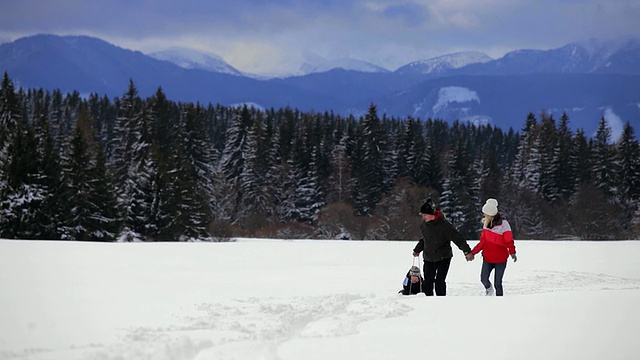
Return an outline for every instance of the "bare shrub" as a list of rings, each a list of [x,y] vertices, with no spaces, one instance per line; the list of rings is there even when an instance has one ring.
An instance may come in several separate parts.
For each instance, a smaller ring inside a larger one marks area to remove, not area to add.
[[[400,179],[396,184],[390,193],[381,199],[374,212],[375,223],[377,228],[370,230],[369,234],[377,239],[386,240],[417,240],[421,237],[420,232],[420,223],[421,219],[418,215],[422,203],[429,197],[436,198],[437,191],[432,188],[422,186],[418,186],[405,179]]]

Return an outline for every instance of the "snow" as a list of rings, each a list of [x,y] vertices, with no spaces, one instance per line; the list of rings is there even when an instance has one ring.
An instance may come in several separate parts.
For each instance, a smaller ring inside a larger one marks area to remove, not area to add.
[[[446,109],[449,103],[457,102],[460,103],[470,102],[474,101],[480,104],[480,100],[476,92],[465,87],[451,86],[449,87],[444,87],[439,90],[438,97],[436,103],[432,108],[433,113],[436,114],[441,110]]]
[[[335,69],[341,69],[369,73],[387,73],[389,70],[369,62],[350,58],[339,58],[332,60],[321,60],[319,59],[312,63],[310,62],[306,62],[301,66],[300,70],[302,74],[319,73],[326,72]]]
[[[462,121],[467,122],[477,127],[484,126],[486,126],[492,124],[492,117],[487,115],[471,115],[473,116],[468,116],[461,118]]]
[[[403,66],[395,70],[400,73],[405,73],[408,71],[417,72],[423,74],[428,74],[443,71],[449,69],[457,69],[472,64],[489,62],[494,59],[481,52],[467,51],[448,54],[424,60],[416,61]]]
[[[216,54],[197,50],[177,47],[173,47],[165,50],[148,54],[150,56],[159,60],[168,61],[186,69],[197,69],[233,75],[243,75],[242,73],[227,63],[223,58]]]
[[[392,359],[408,357],[446,359],[636,359],[640,350],[637,337],[640,297],[640,241],[599,242],[557,241],[517,241],[518,263],[509,262],[504,280],[505,297],[483,297],[479,278],[481,259],[467,263],[457,249],[448,275],[448,297],[398,296],[404,275],[412,263],[411,251],[415,242],[397,242],[239,239],[228,243],[93,243],[1,240],[0,250],[0,359],[341,359]]]

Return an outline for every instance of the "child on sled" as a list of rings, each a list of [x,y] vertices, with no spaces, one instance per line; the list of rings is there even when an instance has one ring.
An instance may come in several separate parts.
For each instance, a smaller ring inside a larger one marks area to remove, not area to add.
[[[400,294],[405,295],[414,295],[423,292],[422,288],[423,278],[421,274],[420,268],[414,265],[410,269],[407,273],[403,282],[403,289],[399,291]]]

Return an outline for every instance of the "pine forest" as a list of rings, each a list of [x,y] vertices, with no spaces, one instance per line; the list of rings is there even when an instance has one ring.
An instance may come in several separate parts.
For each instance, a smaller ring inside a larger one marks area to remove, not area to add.
[[[40,239],[94,241],[226,241],[234,237],[244,237],[367,240],[416,240],[420,238],[418,208],[430,196],[452,223],[467,239],[477,239],[481,229],[481,208],[487,198],[498,198],[500,210],[509,221],[517,239],[583,240],[640,239],[640,149],[631,124],[627,123],[620,138],[614,140],[605,118],[593,120],[600,123],[595,135],[572,129],[566,113],[557,119],[547,113],[523,113],[523,128],[507,131],[491,126],[457,122],[450,124],[439,119],[388,118],[372,104],[363,116],[344,116],[331,113],[301,112],[294,108],[260,109],[252,107],[173,102],[159,88],[151,98],[140,98],[133,79],[121,97],[112,98],[55,91],[17,89],[6,72],[0,90],[0,237],[7,239]]]

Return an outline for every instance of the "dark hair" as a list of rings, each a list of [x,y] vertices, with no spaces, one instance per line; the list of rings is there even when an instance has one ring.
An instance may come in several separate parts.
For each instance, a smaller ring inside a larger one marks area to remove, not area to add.
[[[500,213],[499,212],[495,215],[493,216],[490,222],[487,227],[488,228],[490,229],[494,227],[494,226],[498,226],[501,225],[502,221],[502,217]]]

